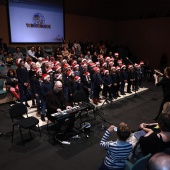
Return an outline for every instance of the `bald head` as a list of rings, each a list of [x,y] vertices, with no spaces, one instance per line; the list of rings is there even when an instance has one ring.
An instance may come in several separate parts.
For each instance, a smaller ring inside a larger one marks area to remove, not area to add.
[[[148,169],[151,170],[170,170],[170,155],[163,152],[159,152],[161,153],[154,154],[150,159],[148,165]]]
[[[58,92],[62,90],[62,83],[60,81],[56,81],[54,87],[54,91]]]

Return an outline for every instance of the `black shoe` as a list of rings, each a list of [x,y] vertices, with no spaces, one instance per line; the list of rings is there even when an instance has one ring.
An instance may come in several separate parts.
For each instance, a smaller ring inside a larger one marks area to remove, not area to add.
[[[25,107],[30,107],[28,103],[24,104],[27,106]]]
[[[44,115],[41,115],[41,119],[44,123],[45,120]]]
[[[131,91],[127,91],[127,93],[133,93]]]

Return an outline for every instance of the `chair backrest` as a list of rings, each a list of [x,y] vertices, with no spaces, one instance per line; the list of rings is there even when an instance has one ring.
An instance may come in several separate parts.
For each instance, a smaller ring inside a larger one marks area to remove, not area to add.
[[[10,109],[10,115],[12,119],[14,118],[18,118],[24,116],[22,115],[27,114],[27,108],[24,104],[20,103],[18,103],[13,105],[12,105]]]
[[[15,70],[18,68],[16,65],[12,65],[9,67]]]
[[[13,54],[16,50],[16,48],[14,47],[8,47],[8,52],[13,55]]]
[[[151,154],[149,154],[141,158],[136,162],[132,168],[132,170],[145,170],[147,167],[148,162],[151,156]]]
[[[73,95],[73,101],[77,103],[85,101],[83,102],[86,102],[87,101],[87,97],[84,91],[76,91]]]
[[[0,90],[3,90],[4,84],[4,80],[2,79],[0,79]]]

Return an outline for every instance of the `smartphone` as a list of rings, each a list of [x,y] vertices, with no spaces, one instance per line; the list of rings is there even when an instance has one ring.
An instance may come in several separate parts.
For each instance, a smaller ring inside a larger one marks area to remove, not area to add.
[[[117,127],[114,127],[114,131],[117,131]]]

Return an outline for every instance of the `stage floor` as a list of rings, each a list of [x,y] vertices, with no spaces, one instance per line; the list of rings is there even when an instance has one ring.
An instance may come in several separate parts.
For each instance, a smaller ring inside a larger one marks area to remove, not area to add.
[[[95,105],[94,104],[95,108],[100,109],[101,107],[105,107],[106,105],[121,101],[122,100],[124,100],[128,98],[133,97],[136,95],[140,95],[140,93],[142,93],[148,90],[148,88],[143,87],[141,88],[137,91],[136,92],[132,91],[132,93],[126,93],[126,95],[121,95],[121,97],[119,97],[116,99],[111,100],[113,101],[101,99],[101,103],[97,104],[99,105]],[[44,123],[41,119],[41,115],[38,115],[37,113],[37,109],[35,108],[30,108],[32,107],[28,108],[28,115],[30,116],[37,117],[35,118],[39,119],[39,126],[42,128],[46,127],[47,123],[48,119],[47,121],[47,117],[45,117],[45,120]],[[32,103],[32,101],[30,101],[32,100],[28,101],[28,103],[31,107]],[[89,101],[93,104],[92,100]],[[49,124],[50,126],[50,121]]]

